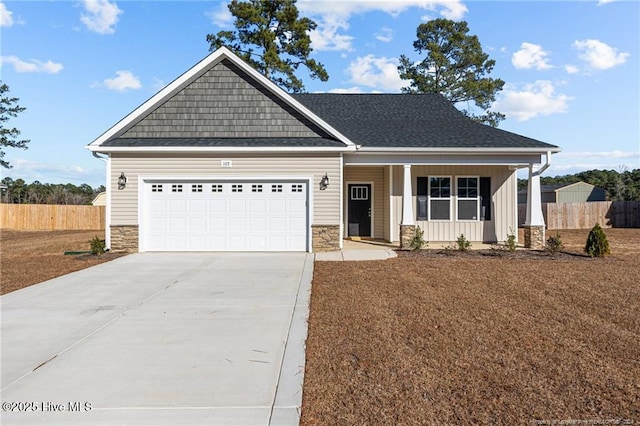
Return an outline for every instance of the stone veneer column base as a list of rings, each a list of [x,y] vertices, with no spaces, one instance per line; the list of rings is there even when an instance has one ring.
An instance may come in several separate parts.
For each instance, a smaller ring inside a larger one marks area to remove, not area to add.
[[[314,252],[336,251],[340,249],[340,225],[312,225],[312,248]]]
[[[407,250],[411,248],[411,244],[414,237],[416,228],[415,225],[400,225],[400,249]]]
[[[524,243],[526,248],[534,249],[538,250],[542,250],[546,247],[545,232],[545,226],[524,226]]]
[[[139,231],[137,225],[119,225],[117,226],[111,226],[111,251],[118,252],[138,252]]]

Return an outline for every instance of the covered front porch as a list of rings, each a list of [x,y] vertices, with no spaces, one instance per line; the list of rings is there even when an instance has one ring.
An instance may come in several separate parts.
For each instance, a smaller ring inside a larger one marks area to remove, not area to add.
[[[381,156],[370,156],[366,162],[360,157],[351,160],[346,155],[343,173],[343,239],[383,241],[405,248],[413,237],[416,227],[420,227],[424,232],[424,239],[439,246],[454,241],[461,235],[476,245],[503,242],[512,234],[518,238],[517,195],[517,168],[528,167],[530,171],[531,199],[528,205],[524,243],[527,247],[540,248],[544,246],[544,223],[541,212],[538,164],[542,162],[539,155],[535,159],[538,163],[524,163],[524,159],[505,158],[493,156],[491,161],[482,164],[477,158],[473,161],[459,158],[455,161],[411,158],[411,163],[399,165],[401,158],[396,158],[384,165]]]

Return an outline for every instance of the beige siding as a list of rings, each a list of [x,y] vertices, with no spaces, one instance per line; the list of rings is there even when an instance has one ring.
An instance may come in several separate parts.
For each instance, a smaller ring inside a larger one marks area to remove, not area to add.
[[[371,183],[373,186],[372,190],[373,194],[372,207],[372,229],[374,238],[385,238],[384,223],[385,225],[385,204],[388,203],[388,197],[385,197],[384,185],[385,179],[385,167],[379,166],[353,166],[349,167],[345,167],[344,176],[344,184],[346,189],[346,183]],[[347,229],[348,199],[348,195],[345,189],[344,206],[344,229]]]
[[[455,197],[452,197],[453,209],[453,220],[448,222],[420,221],[415,222],[425,231],[425,239],[431,242],[444,242],[453,241],[462,233],[469,241],[483,241],[487,242],[504,241],[511,230],[517,234],[516,211],[516,188],[517,182],[516,173],[505,166],[412,166],[412,181],[414,212],[416,217],[416,189],[418,176],[451,176],[454,180],[456,176],[478,176],[491,178],[492,206],[491,221],[455,221],[456,212]],[[395,166],[393,172],[393,182],[392,195],[393,215],[395,224],[392,228],[393,241],[398,241],[399,226],[402,215],[403,170],[401,166]]]
[[[310,191],[313,196],[313,217],[312,224],[325,225],[340,225],[340,188],[338,183],[342,180],[339,155],[310,155],[272,156],[268,155],[256,156],[208,156],[203,154],[186,156],[154,155],[124,155],[112,154],[111,163],[112,210],[111,225],[138,225],[138,177],[166,177],[203,179],[212,178],[250,177],[284,177],[288,176],[305,177],[313,177],[313,184]],[[117,190],[117,179],[123,171],[129,180],[125,190]],[[319,190],[319,182],[326,172],[332,182],[326,190]],[[221,160],[231,160],[232,168],[221,168]]]

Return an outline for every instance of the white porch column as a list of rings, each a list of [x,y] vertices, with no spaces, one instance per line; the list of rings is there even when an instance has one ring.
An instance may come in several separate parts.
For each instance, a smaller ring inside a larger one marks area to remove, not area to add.
[[[529,174],[527,200],[526,219],[524,227],[524,231],[525,247],[535,249],[544,249],[546,241],[545,238],[545,224],[542,210],[540,180],[540,172],[537,165],[529,164]]]
[[[403,190],[402,203],[403,207],[402,212],[402,220],[401,225],[414,225],[413,203],[412,198],[412,186],[411,169],[411,165],[404,164],[404,173]]]
[[[530,164],[529,167],[529,172],[528,187],[526,217],[525,226],[545,226],[544,218],[542,212],[542,210],[540,180],[540,176],[538,172],[538,165]]]

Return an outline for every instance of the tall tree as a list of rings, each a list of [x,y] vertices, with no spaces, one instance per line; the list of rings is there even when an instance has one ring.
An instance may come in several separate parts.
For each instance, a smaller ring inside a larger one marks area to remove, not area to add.
[[[403,88],[404,92],[412,93],[421,92],[441,94],[454,104],[474,102],[476,106],[484,111],[482,115],[476,115],[468,108],[462,110],[466,115],[475,120],[497,127],[498,123],[505,118],[503,114],[489,110],[497,94],[504,87],[504,80],[486,77],[493,70],[495,63],[483,51],[477,35],[468,35],[469,29],[465,21],[457,22],[445,19],[437,19],[419,25],[417,29],[417,39],[412,45],[419,54],[426,53],[426,57],[418,62],[414,62],[405,55],[401,55],[398,70],[402,79],[411,80],[410,86]]]
[[[17,106],[18,98],[12,98],[6,95],[9,91],[9,87],[0,80],[0,166],[7,168],[11,168],[11,164],[4,159],[5,153],[2,148],[9,147],[27,149],[27,145],[30,141],[26,139],[19,140],[18,138],[21,132],[16,128],[7,128],[6,125],[8,121],[11,117],[16,117],[20,113],[27,109],[18,105]]]
[[[207,34],[211,52],[222,46],[227,47],[265,76],[286,90],[299,93],[305,89],[303,83],[295,74],[301,64],[309,70],[311,77],[324,81],[328,81],[328,74],[323,65],[309,57],[312,51],[309,31],[316,29],[316,22],[306,17],[300,17],[294,0],[252,0],[244,1],[232,0],[228,7],[235,19],[234,24],[236,31],[221,31],[216,34]]]

